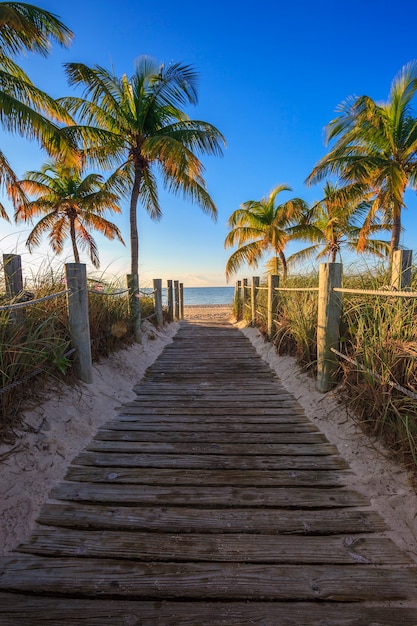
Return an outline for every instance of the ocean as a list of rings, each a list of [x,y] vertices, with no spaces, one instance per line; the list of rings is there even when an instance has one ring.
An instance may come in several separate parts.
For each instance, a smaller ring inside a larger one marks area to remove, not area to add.
[[[234,287],[184,287],[184,305],[229,305],[233,303]]]
[[[184,287],[184,305],[230,305],[233,303],[234,287]],[[163,288],[163,304],[166,305],[167,301],[167,292],[166,288]]]

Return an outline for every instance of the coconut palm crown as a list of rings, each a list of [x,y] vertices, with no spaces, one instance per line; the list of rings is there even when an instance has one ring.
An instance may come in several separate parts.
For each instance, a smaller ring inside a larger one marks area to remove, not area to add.
[[[361,234],[362,246],[369,232],[367,228],[372,222],[374,216],[381,212],[385,223],[391,223],[391,252],[399,248],[401,229],[401,213],[405,207],[404,196],[406,188],[417,189],[417,120],[411,106],[417,90],[417,61],[413,61],[404,66],[392,82],[390,93],[386,102],[378,104],[368,96],[354,97],[342,103],[337,110],[341,113],[327,125],[327,141],[335,140],[333,147],[316,165],[307,180],[308,184],[319,182],[325,177],[333,175],[339,176],[343,184],[355,184],[362,187],[365,194],[371,191],[375,196]]]
[[[272,251],[273,255],[273,263],[268,264],[269,268],[278,274],[280,268],[285,279],[287,272],[287,263],[285,253],[285,247],[290,240],[301,236],[304,231],[305,218],[307,214],[307,204],[301,198],[293,198],[281,204],[277,202],[278,195],[285,191],[292,191],[286,184],[281,184],[272,189],[268,196],[259,200],[250,200],[242,204],[240,208],[233,212],[228,221],[228,225],[231,230],[225,238],[225,248],[237,245],[237,249],[229,258],[226,265],[226,279],[228,280],[242,265],[247,264],[251,267],[257,267],[264,255]]]
[[[104,212],[120,213],[117,194],[110,191],[100,175],[90,173],[84,177],[81,170],[54,162],[45,164],[39,171],[28,172],[25,179],[19,183],[25,192],[34,199],[19,206],[16,213],[17,221],[31,221],[35,218],[40,217],[28,237],[26,244],[31,251],[41,243],[43,235],[48,233],[50,245],[57,255],[63,252],[65,240],[70,239],[76,264],[80,262],[79,248],[87,250],[93,265],[99,268],[99,257],[97,245],[90,231],[95,229],[110,240],[117,239],[123,243],[123,239],[117,226],[104,217]]]
[[[388,257],[390,247],[388,242],[367,237],[365,243],[360,245],[360,237],[362,229],[361,220],[368,217],[371,202],[360,196],[354,187],[341,189],[337,186],[327,181],[323,189],[323,198],[310,207],[309,216],[309,233],[307,238],[314,244],[298,252],[288,258],[289,265],[299,261],[303,261],[313,257],[319,260],[327,257],[329,261],[334,263],[344,247],[351,252],[360,252],[375,255],[380,258]],[[369,233],[376,233],[382,230],[387,230],[391,227],[376,220],[368,226]]]

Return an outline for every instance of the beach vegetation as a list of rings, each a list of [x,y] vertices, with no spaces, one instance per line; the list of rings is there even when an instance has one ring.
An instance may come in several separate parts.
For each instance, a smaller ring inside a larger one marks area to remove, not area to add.
[[[292,189],[288,186],[280,183],[268,195],[260,200],[250,200],[245,202],[231,214],[227,223],[230,230],[225,239],[225,248],[238,247],[229,258],[226,265],[226,277],[227,281],[245,263],[251,268],[256,268],[265,255],[272,253],[268,268],[271,273],[280,274],[285,278],[287,274],[287,262],[285,252],[286,246],[290,240],[302,238],[310,231],[309,225],[308,207],[305,201],[300,198],[292,198],[283,202],[279,202],[282,193]]]
[[[340,352],[350,360],[340,358],[336,375],[337,386],[335,392],[348,407],[352,415],[367,433],[384,441],[393,456],[415,470],[417,463],[417,403],[415,397],[417,393],[417,302],[415,298],[390,297],[387,270],[383,265],[361,273],[355,273],[353,269],[344,274],[343,284],[345,288],[353,289],[387,291],[387,296],[344,293],[340,333]],[[315,377],[317,360],[317,292],[279,291],[278,304],[274,318],[274,331],[273,342],[279,355],[292,355],[306,371]],[[288,276],[285,286],[291,289],[307,289],[318,286],[318,274],[314,271],[301,275]],[[266,336],[266,285],[261,285],[257,300],[257,325]],[[417,291],[417,268],[413,268],[412,291]]]
[[[323,189],[323,198],[319,201],[312,204],[309,211],[309,228],[307,238],[311,240],[312,245],[295,253],[288,258],[289,265],[315,258],[318,262],[327,260],[331,262],[342,261],[342,249],[351,252],[372,255],[382,259],[388,257],[390,249],[389,242],[368,237],[361,243],[362,221],[368,218],[371,207],[371,201],[360,193],[352,186],[345,188],[340,188],[336,185],[327,181]],[[388,230],[390,225],[379,220],[377,216],[373,216],[373,221],[367,225],[368,235],[378,233],[383,230]]]
[[[66,300],[65,295],[32,305],[16,311],[0,310],[0,441],[13,441],[16,436],[14,430],[19,423],[22,411],[31,402],[37,402],[45,389],[59,381],[73,385],[78,384],[74,369],[74,352],[71,348],[71,343]],[[126,291],[117,279],[108,279],[101,274],[89,275],[88,301],[91,350],[94,364],[116,351],[132,344],[134,340],[134,329],[131,322]],[[36,274],[25,278],[25,290],[30,293],[30,299],[36,299],[58,293],[65,289],[64,267],[47,264]],[[153,296],[142,294],[139,300],[143,323],[155,324]],[[8,305],[6,295],[0,295],[0,305]],[[4,284],[0,284],[0,293],[4,294]]]
[[[66,239],[70,239],[75,263],[80,263],[79,249],[86,250],[94,267],[99,268],[99,251],[91,231],[96,230],[110,240],[117,239],[124,244],[120,231],[116,225],[103,216],[107,212],[120,213],[119,197],[109,189],[101,175],[91,173],[84,175],[80,167],[70,167],[55,161],[46,163],[39,171],[26,172],[25,179],[18,183],[28,197],[34,198],[16,206],[16,216],[17,221],[31,221],[35,218],[40,218],[31,231],[26,242],[29,252],[40,245],[43,236],[47,234],[52,250],[58,255],[62,253]]]
[[[389,97],[386,102],[378,103],[368,96],[352,97],[341,103],[336,111],[340,114],[326,126],[326,140],[334,143],[329,151],[315,166],[305,182],[309,184],[317,183],[329,176],[338,176],[341,186],[352,185],[366,197],[371,193],[373,198],[360,232],[358,250],[364,250],[375,216],[381,213],[384,223],[391,225],[391,253],[399,248],[401,229],[401,217],[405,204],[404,196],[407,188],[417,190],[417,121],[412,106],[417,90],[417,61],[412,61],[404,66],[392,81]]]

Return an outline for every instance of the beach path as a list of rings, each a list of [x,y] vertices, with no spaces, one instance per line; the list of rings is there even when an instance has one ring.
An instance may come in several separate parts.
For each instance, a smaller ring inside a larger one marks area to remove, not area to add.
[[[182,321],[178,332],[135,388],[136,399],[121,406],[117,418],[107,422],[73,461],[63,482],[52,490],[29,540],[0,560],[0,625],[36,626],[47,624],[94,625],[245,625],[322,626],[417,625],[417,565],[389,539],[389,531],[366,497],[346,486],[350,471],[336,449],[306,417],[303,410],[241,332],[221,316],[203,319],[205,315]]]

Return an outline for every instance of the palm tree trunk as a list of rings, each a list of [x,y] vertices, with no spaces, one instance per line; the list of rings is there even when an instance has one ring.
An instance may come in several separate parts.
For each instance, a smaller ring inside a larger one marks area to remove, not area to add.
[[[286,279],[287,275],[287,263],[286,258],[283,252],[279,250],[278,254],[281,261],[282,267],[282,275],[284,280]]]
[[[142,172],[139,165],[135,165],[135,176],[131,194],[130,207],[130,234],[131,256],[131,275],[138,275],[139,247],[139,242],[137,220],[137,207],[140,189],[140,184],[142,176]]]
[[[127,276],[129,295],[129,300],[130,314],[134,329],[135,341],[141,342],[141,316],[139,294],[139,273],[138,269],[139,259],[139,242],[137,220],[137,207],[140,189],[140,184],[142,176],[142,170],[138,161],[135,159],[135,173],[130,202],[130,234],[131,256],[131,274]]]
[[[391,234],[391,257],[393,252],[399,248],[399,244],[401,232],[401,208],[397,206],[394,211],[393,222]]]
[[[393,212],[393,221],[391,233],[390,249],[389,256],[389,274],[392,278],[393,270],[393,257],[394,251],[399,250],[399,244],[401,232],[401,207],[395,206]]]
[[[74,258],[75,263],[80,263],[80,259],[78,250],[76,242],[75,227],[75,221],[71,216],[70,218],[70,236],[73,250]]]

